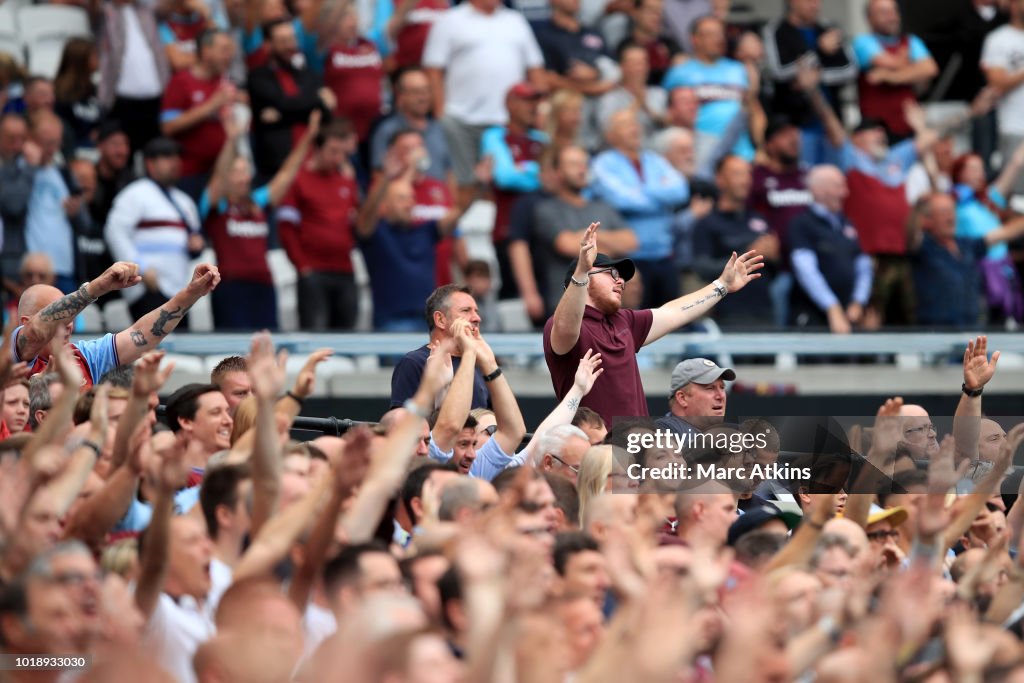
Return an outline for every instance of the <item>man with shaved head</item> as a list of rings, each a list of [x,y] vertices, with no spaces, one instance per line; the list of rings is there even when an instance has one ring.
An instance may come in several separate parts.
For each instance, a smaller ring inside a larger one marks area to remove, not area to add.
[[[33,285],[24,291],[18,305],[19,326],[14,331],[12,350],[15,361],[30,363],[30,376],[44,371],[51,355],[51,344],[67,345],[70,341],[74,318],[87,306],[106,294],[141,282],[138,266],[132,263],[120,262],[114,264],[99,277],[83,284],[77,290],[65,295],[57,288],[46,285]],[[216,266],[201,263],[195,270],[191,281],[169,301],[141,318],[130,327],[115,334],[109,333],[100,338],[71,344],[72,353],[82,370],[84,386],[91,386],[110,370],[120,365],[131,364],[146,352],[156,347],[198,300],[212,291],[221,280]]]
[[[791,314],[796,324],[803,327],[827,325],[832,333],[848,334],[854,325],[861,323],[871,293],[872,265],[871,258],[862,252],[855,227],[843,213],[843,204],[848,194],[845,176],[836,166],[822,165],[814,168],[808,173],[807,182],[813,201],[809,208],[792,220],[788,232],[792,266],[798,285],[792,291]]]

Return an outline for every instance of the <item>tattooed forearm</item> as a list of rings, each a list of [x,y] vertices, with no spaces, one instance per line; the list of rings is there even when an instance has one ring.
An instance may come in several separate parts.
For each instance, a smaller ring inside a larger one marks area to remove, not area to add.
[[[681,307],[681,310],[689,310],[701,305],[705,303],[710,300],[719,298],[719,292],[715,291],[697,300],[685,305]]]
[[[84,293],[80,287],[80,289],[59,299],[41,310],[38,315],[41,320],[47,322],[63,321],[73,318],[91,303],[93,300]]]
[[[574,411],[578,408],[580,403],[580,399],[573,398],[568,400],[566,404],[569,409]]]
[[[181,319],[186,315],[189,309],[179,306],[172,310],[160,308],[158,318],[154,323],[150,331],[153,336],[160,337],[164,336],[171,330],[166,330],[166,326],[172,321]]]
[[[132,341],[136,347],[143,347],[147,345],[148,341],[145,335],[142,331],[138,330],[133,330],[129,335]]]

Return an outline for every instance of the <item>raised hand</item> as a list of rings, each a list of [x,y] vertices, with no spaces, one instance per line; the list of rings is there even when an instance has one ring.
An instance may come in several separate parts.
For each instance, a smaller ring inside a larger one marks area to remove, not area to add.
[[[91,296],[97,298],[111,292],[132,286],[142,281],[138,265],[130,262],[116,262],[109,267],[97,278],[88,283],[88,289]]]
[[[600,222],[595,222],[590,224],[583,234],[581,241],[581,246],[576,270],[576,274],[581,280],[586,278],[588,273],[594,266],[598,251],[597,246],[597,233],[600,226]]]
[[[476,349],[476,337],[474,337],[471,324],[466,319],[457,319],[452,324],[450,328],[451,338],[455,340],[458,347],[459,352],[463,354]]]
[[[959,466],[955,466],[955,440],[950,434],[941,440],[939,452],[929,461],[928,470],[928,491],[934,493],[945,493],[955,486],[957,482],[965,476],[970,466],[970,461],[965,459]]]
[[[993,352],[990,360],[987,354],[987,336],[979,336],[973,341],[969,341],[963,357],[963,372],[964,384],[972,391],[983,387],[991,380],[995,373],[1000,355],[999,351]]]
[[[761,274],[756,272],[764,267],[764,257],[752,250],[740,255],[734,252],[722,272],[720,279],[730,293],[738,291],[755,279],[760,278]]]
[[[108,397],[110,389],[110,384],[101,384],[96,388],[90,412],[89,420],[92,433],[106,440],[109,419],[108,412]]]
[[[158,487],[167,492],[174,492],[185,486],[188,480],[189,469],[185,461],[184,433],[180,433],[174,442],[155,452],[160,461],[158,473]]]
[[[76,361],[71,354],[67,347],[60,347],[52,352],[51,355],[53,366],[66,390],[74,391],[83,384],[84,380],[81,369]]]
[[[165,355],[165,351],[153,351],[147,353],[135,364],[133,378],[132,391],[135,396],[141,398],[147,398],[153,393],[158,392],[170,376],[174,368],[174,363],[170,362],[160,371],[160,365]]]
[[[294,393],[301,398],[305,398],[311,395],[315,388],[315,383],[316,367],[321,363],[334,354],[332,349],[322,348],[315,351],[310,355],[298,374],[293,390]]]
[[[203,263],[198,265],[194,271],[193,276],[191,280],[186,287],[186,292],[197,299],[207,295],[213,291],[219,283],[221,279],[220,273],[216,266],[207,263]]]
[[[269,333],[264,331],[254,336],[247,362],[253,392],[260,400],[275,400],[283,390],[285,379],[285,367],[288,355],[285,349],[275,356],[272,341]]]
[[[593,353],[593,349],[588,349],[584,356],[580,360],[579,365],[574,380],[574,386],[580,389],[580,390],[585,397],[592,389],[596,380],[604,371],[600,366],[601,362],[601,353]]]
[[[315,138],[318,134],[320,129],[322,117],[322,113],[320,109],[313,109],[309,117],[305,136],[310,139]]]
[[[435,397],[452,379],[451,355],[455,351],[456,343],[453,339],[446,338],[442,340],[433,348],[426,362],[421,380],[421,388],[427,390],[431,397]]]
[[[336,490],[342,498],[349,496],[364,480],[369,470],[371,460],[372,432],[365,426],[358,426],[346,433],[341,450],[337,455],[332,464],[334,473]]]

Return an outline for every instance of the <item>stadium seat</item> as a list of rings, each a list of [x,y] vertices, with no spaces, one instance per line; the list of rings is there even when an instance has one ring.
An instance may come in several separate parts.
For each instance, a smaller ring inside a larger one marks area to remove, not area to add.
[[[87,12],[83,9],[69,6],[45,5],[35,5],[20,8],[17,12],[17,23],[19,35],[28,55],[28,66],[31,73],[52,78],[56,74],[64,44],[70,37],[81,36],[90,37],[92,33]]]
[[[168,395],[183,386],[190,383],[209,383],[209,373],[205,371],[203,359],[198,357],[180,354],[167,354],[163,362],[165,365],[171,362],[175,364],[174,370],[161,392]]]
[[[115,332],[123,330],[131,326],[134,322],[125,299],[121,298],[112,301],[106,304],[103,309],[104,326],[106,330]]]
[[[17,28],[15,11],[9,0],[0,5],[0,52],[9,54],[21,65],[25,65],[25,52]]]

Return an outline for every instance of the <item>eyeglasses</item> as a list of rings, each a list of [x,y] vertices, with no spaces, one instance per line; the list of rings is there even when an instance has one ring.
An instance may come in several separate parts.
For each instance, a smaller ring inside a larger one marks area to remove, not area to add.
[[[603,273],[609,273],[613,279],[617,281],[622,278],[619,272],[616,267],[609,267],[607,268],[599,269],[588,273],[588,276],[591,276]]]
[[[51,582],[64,586],[77,587],[83,585],[89,581],[102,582],[104,578],[102,570],[98,570],[92,573],[80,572],[67,572],[56,574],[51,577]]]
[[[580,467],[575,465],[571,465],[566,462],[560,457],[553,454],[549,454],[552,458],[556,460],[575,474],[578,474],[580,470]]]
[[[870,532],[866,534],[869,541],[883,543],[890,539],[895,539],[899,537],[899,532],[895,530],[890,530],[888,531],[880,531]]]
[[[936,433],[937,431],[933,424],[928,424],[904,430],[904,436],[908,437],[913,436],[918,436],[926,432],[932,433]]]

